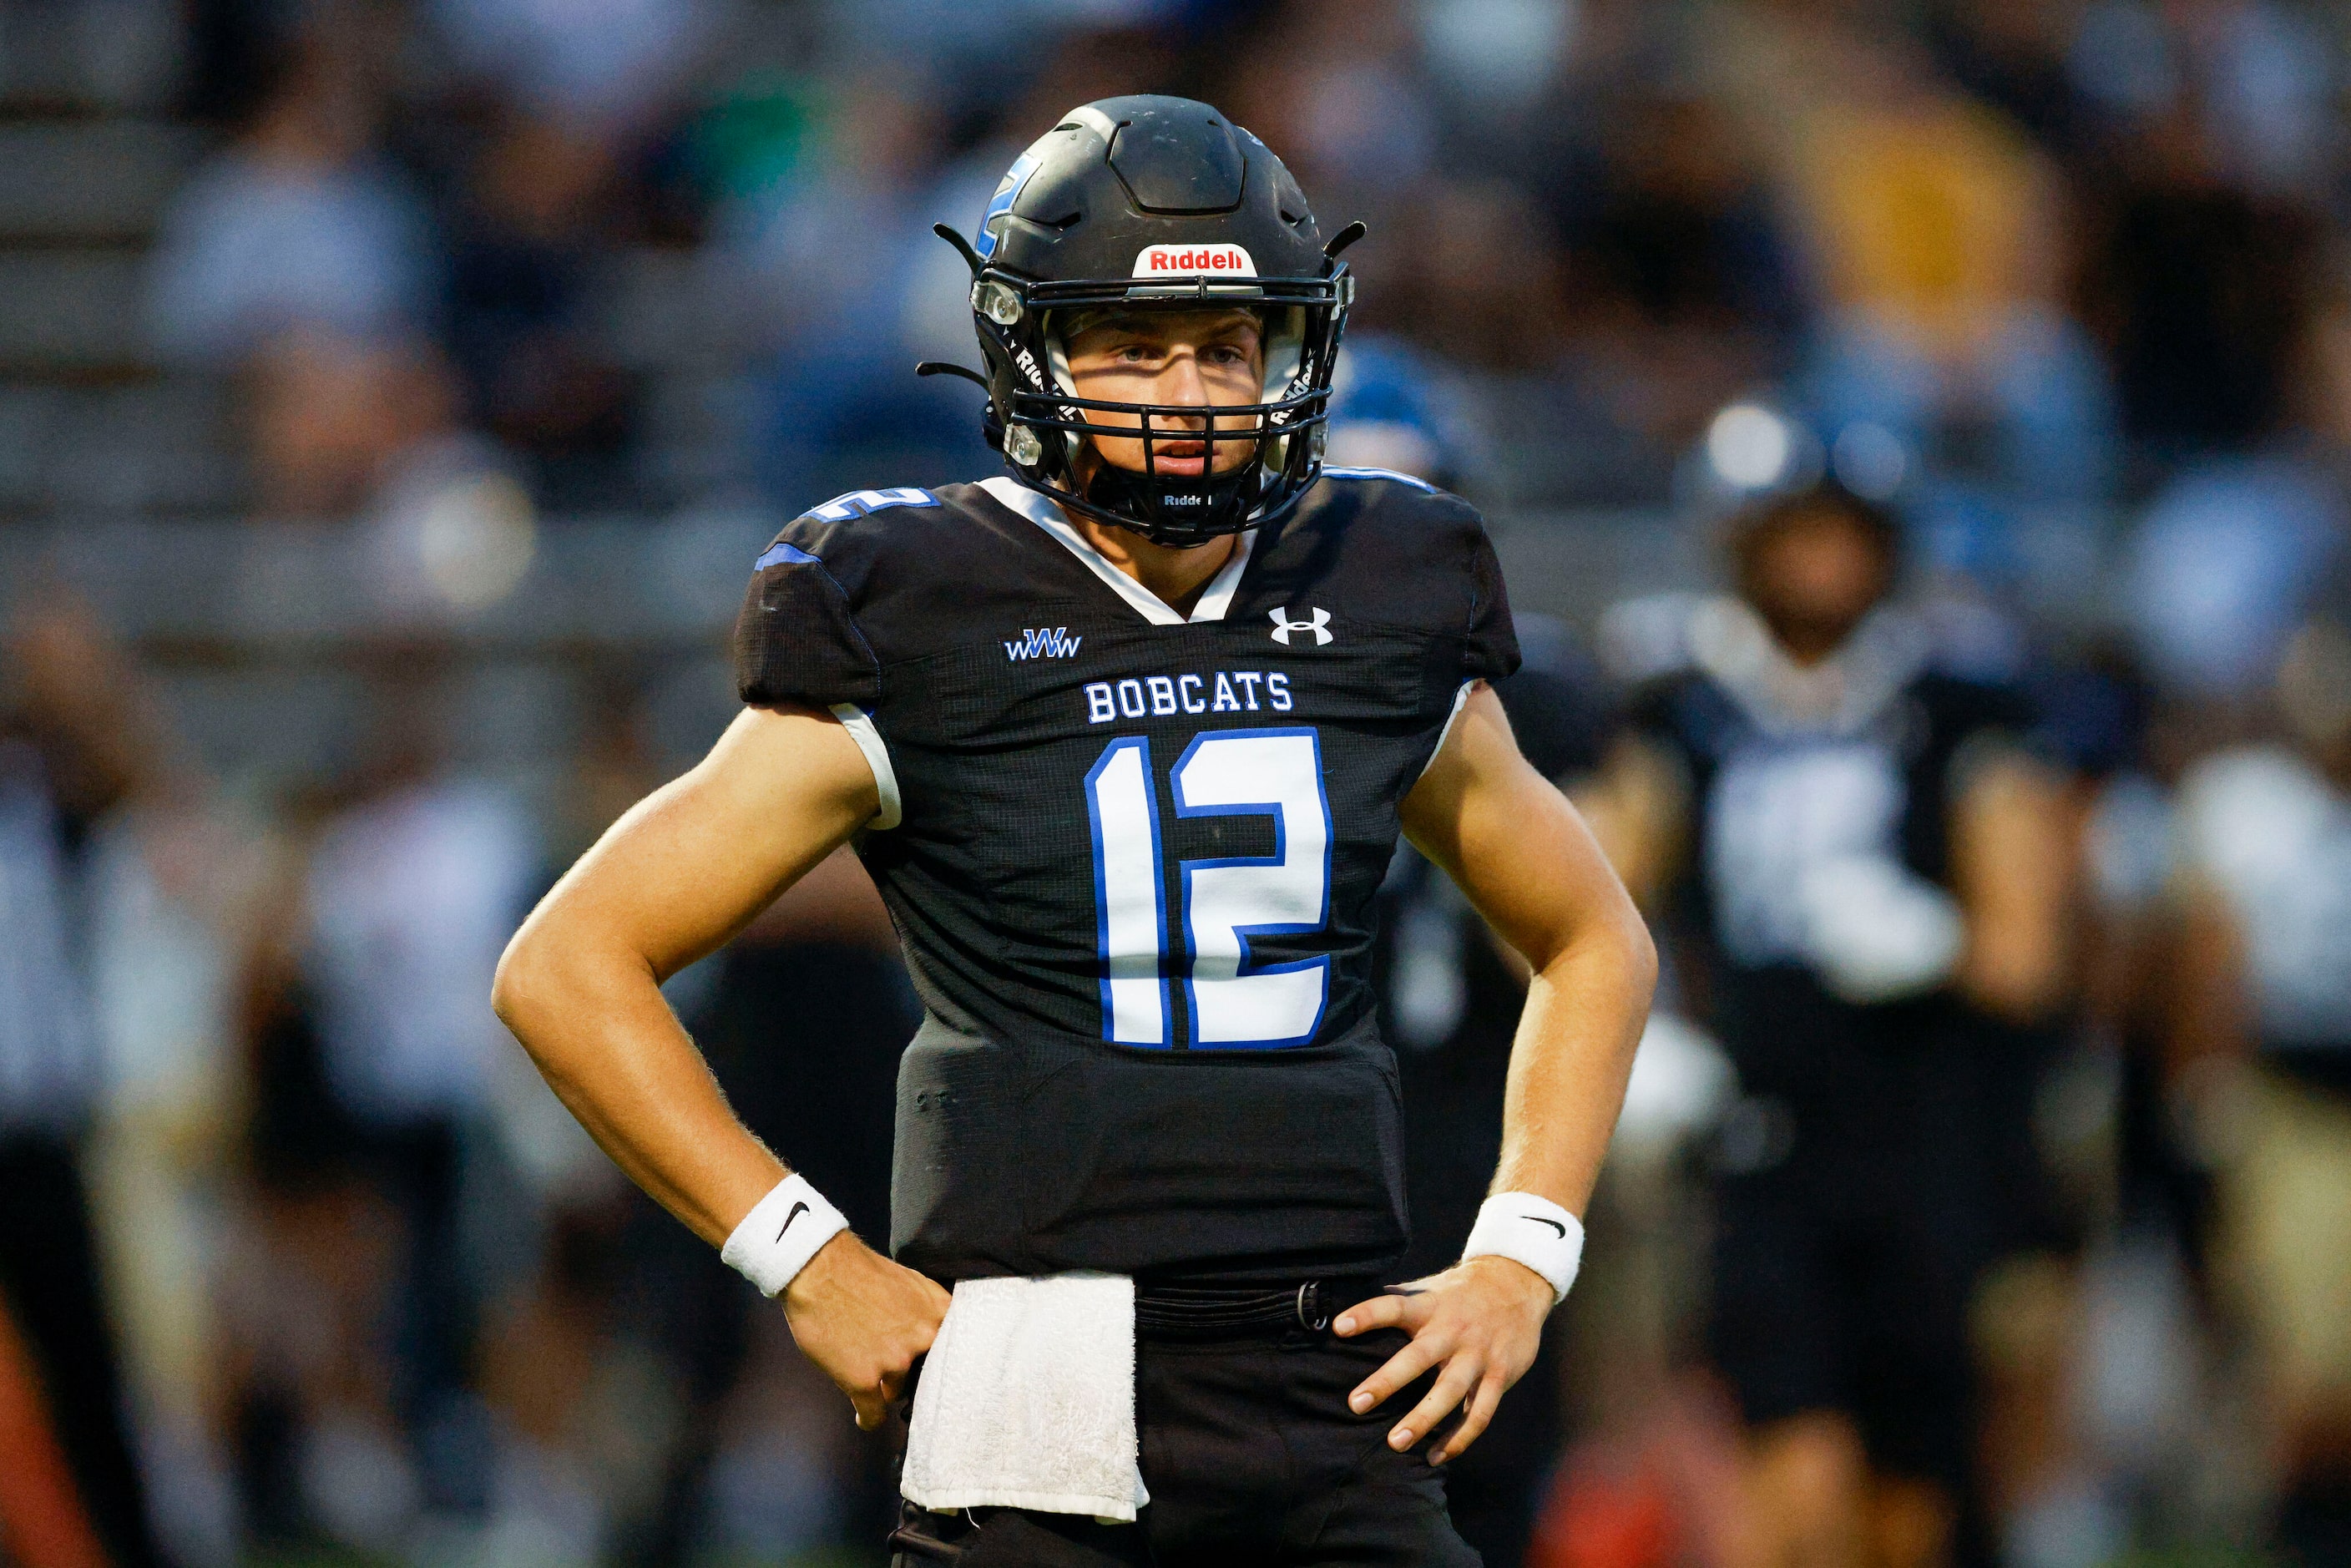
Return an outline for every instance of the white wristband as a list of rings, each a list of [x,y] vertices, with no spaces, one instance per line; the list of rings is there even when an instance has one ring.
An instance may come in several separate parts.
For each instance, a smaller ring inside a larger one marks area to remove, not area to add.
[[[798,1173],[789,1176],[760,1200],[738,1225],[722,1247],[721,1260],[748,1279],[766,1296],[773,1297],[782,1291],[826,1242],[849,1227],[846,1218]]]
[[[1542,1197],[1520,1191],[1493,1195],[1484,1201],[1462,1254],[1464,1260],[1480,1256],[1501,1256],[1524,1265],[1551,1283],[1556,1306],[1565,1297],[1578,1272],[1583,1242],[1583,1226],[1573,1213]]]

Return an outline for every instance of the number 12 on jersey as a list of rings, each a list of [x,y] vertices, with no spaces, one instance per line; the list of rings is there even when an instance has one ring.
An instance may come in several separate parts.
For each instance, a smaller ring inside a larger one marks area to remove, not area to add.
[[[1332,825],[1315,730],[1297,727],[1211,732],[1196,737],[1170,772],[1177,815],[1270,815],[1275,822],[1273,855],[1180,861],[1184,949],[1191,957],[1184,980],[1194,1045],[1226,1049],[1276,1048],[1305,1044],[1313,1037],[1328,998],[1329,956],[1266,967],[1249,965],[1250,937],[1320,931],[1329,921]],[[1085,778],[1092,835],[1105,1040],[1139,1046],[1172,1046],[1163,848],[1149,741],[1127,737],[1111,742]]]

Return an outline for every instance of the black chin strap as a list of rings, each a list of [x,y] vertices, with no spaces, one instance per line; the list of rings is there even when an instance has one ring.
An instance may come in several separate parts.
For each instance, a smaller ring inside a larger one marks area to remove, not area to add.
[[[1119,525],[1135,530],[1153,542],[1172,548],[1187,548],[1245,530],[1250,512],[1262,493],[1262,463],[1254,459],[1227,475],[1209,476],[1205,484],[1190,483],[1165,476],[1155,476],[1099,461],[1083,488],[1083,500]],[[1176,497],[1198,497],[1197,507],[1167,501]]]

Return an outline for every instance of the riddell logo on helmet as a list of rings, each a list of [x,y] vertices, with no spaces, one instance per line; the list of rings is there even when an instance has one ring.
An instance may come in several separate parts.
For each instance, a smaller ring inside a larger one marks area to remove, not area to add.
[[[1248,251],[1238,245],[1220,243],[1186,246],[1154,245],[1142,249],[1134,261],[1134,277],[1223,275],[1257,277],[1253,261]]]

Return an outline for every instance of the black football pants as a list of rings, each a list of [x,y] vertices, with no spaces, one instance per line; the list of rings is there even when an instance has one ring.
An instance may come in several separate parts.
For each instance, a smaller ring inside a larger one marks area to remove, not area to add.
[[[1137,1406],[1141,1469],[1152,1499],[1134,1525],[1102,1525],[1084,1517],[983,1508],[946,1516],[906,1507],[893,1567],[1030,1568],[1315,1568],[1338,1564],[1473,1568],[1481,1561],[1457,1533],[1447,1514],[1442,1470],[1427,1464],[1426,1437],[1408,1454],[1392,1451],[1384,1436],[1428,1389],[1426,1376],[1365,1416],[1353,1414],[1345,1403],[1353,1388],[1408,1342],[1402,1331],[1378,1331],[1351,1341],[1301,1328],[1254,1339],[1194,1343],[1141,1343],[1137,1348]]]

